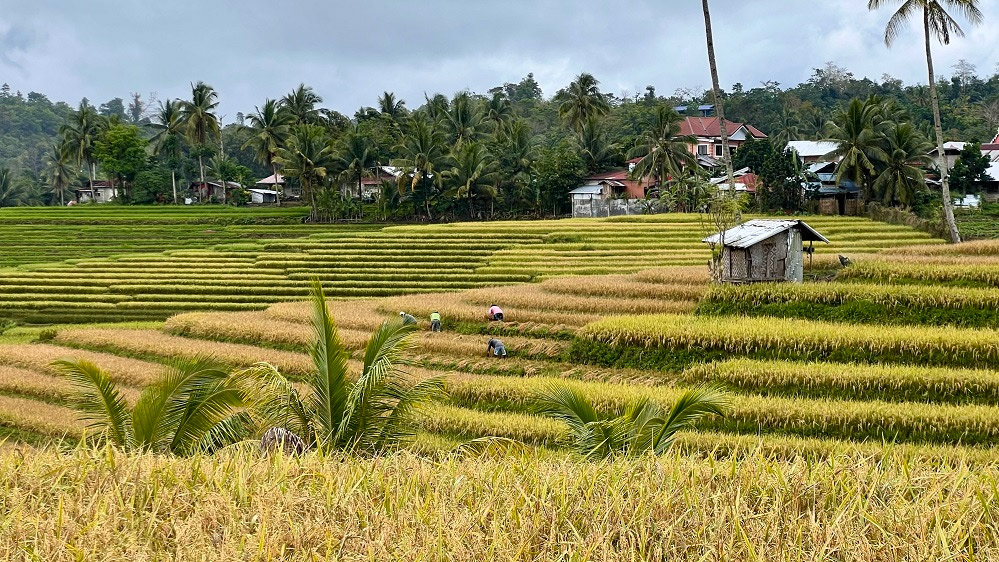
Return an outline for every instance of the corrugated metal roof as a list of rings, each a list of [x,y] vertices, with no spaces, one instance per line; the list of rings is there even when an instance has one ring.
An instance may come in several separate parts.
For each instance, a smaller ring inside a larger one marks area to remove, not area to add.
[[[830,242],[826,238],[802,221],[795,220],[754,219],[727,230],[724,234],[724,246],[739,248],[747,248],[784,231],[796,228],[801,231],[803,241],[815,241]],[[702,240],[703,242],[715,244],[720,242],[720,234],[715,234]]]
[[[569,192],[570,195],[577,194],[598,194],[602,193],[603,189],[601,185],[584,185],[574,189]]]
[[[832,152],[837,148],[837,143],[830,141],[789,141],[787,147],[798,153],[799,157],[803,158],[810,157],[823,157]]]

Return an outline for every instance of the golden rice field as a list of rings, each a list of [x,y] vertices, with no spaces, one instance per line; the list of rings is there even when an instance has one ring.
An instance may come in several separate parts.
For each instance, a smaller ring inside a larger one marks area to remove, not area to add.
[[[609,219],[384,227],[154,253],[130,254],[0,270],[0,303],[15,319],[59,322],[50,328],[23,325],[0,336],[0,434],[9,440],[0,453],[0,551],[13,559],[121,559],[746,560],[982,560],[999,558],[999,454],[999,327],[977,312],[999,304],[999,244],[978,242],[954,247],[912,230],[853,218],[819,217],[806,219],[833,242],[815,255],[805,285],[711,287],[701,238],[710,227],[694,214]],[[295,381],[309,372],[310,308],[304,299],[309,278],[317,276],[334,296],[329,306],[355,366],[373,328],[403,310],[419,318],[409,370],[416,376],[444,375],[449,395],[418,418],[418,438],[407,450],[378,458],[262,458],[248,445],[190,461],[77,446],[84,428],[72,409],[69,386],[50,366],[58,358],[85,358],[105,367],[131,400],[175,358],[209,355],[234,369],[267,360]],[[567,426],[533,413],[536,395],[554,383],[573,387],[607,414],[641,398],[668,404],[688,388],[707,382],[723,384],[732,395],[731,411],[681,434],[668,455],[590,463],[570,454]],[[454,449],[464,441],[485,436],[506,437],[527,444],[522,449],[465,458]],[[505,361],[486,356],[486,339],[499,336],[510,353]],[[506,323],[487,323],[484,312],[492,302],[504,307]],[[428,315],[437,310],[444,317],[444,333],[429,333]],[[839,268],[838,253],[852,257],[853,266]],[[154,321],[125,324],[97,323],[125,319]]]

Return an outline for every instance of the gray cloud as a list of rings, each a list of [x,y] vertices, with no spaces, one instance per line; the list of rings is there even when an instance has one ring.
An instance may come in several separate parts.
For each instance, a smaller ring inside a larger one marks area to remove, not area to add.
[[[4,30],[0,27],[0,65],[24,71],[24,65],[18,60],[37,45],[41,36],[40,32],[30,27],[16,24]]]
[[[0,0],[0,14],[18,25],[0,26],[0,79],[23,91],[36,90],[72,103],[84,96],[99,102],[134,91],[156,91],[161,99],[187,95],[191,81],[204,80],[219,89],[224,113],[247,112],[267,98],[280,96],[301,82],[311,85],[326,99],[325,105],[349,114],[362,105],[371,105],[383,90],[394,91],[412,106],[419,105],[425,93],[483,90],[534,73],[549,96],[583,70],[596,74],[609,92],[640,92],[650,83],[666,94],[680,87],[709,86],[699,1],[632,0],[612,2],[553,0],[511,0],[503,2],[369,0],[365,2],[294,0],[281,3],[259,0],[178,0],[150,3],[121,0],[89,0],[85,2]],[[876,78],[887,72],[908,82],[926,81],[919,32],[915,25],[891,51],[881,43],[881,30],[890,13],[868,13],[862,0],[711,0],[721,76],[725,86],[740,82],[749,88],[771,79],[788,86],[804,80],[826,61],[835,61],[861,76]],[[938,67],[945,72],[963,57],[989,73],[999,58],[999,43],[991,31],[999,20],[999,0],[981,0],[988,23],[938,53]]]

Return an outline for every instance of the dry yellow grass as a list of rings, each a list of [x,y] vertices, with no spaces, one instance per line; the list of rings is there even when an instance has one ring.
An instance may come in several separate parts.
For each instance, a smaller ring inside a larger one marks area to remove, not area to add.
[[[217,342],[187,338],[165,334],[154,330],[136,330],[101,328],[75,328],[59,330],[56,341],[71,345],[82,346],[130,354],[168,358],[174,357],[191,358],[199,356],[209,356],[233,366],[248,366],[261,361],[269,362],[285,372],[295,374],[301,374],[311,371],[311,359],[303,353],[261,348],[249,345]]]
[[[83,425],[79,420],[75,411],[67,407],[52,405],[25,398],[5,396],[0,396],[0,429],[4,426],[58,438],[65,436],[79,436],[83,430]],[[4,528],[0,525],[0,534]]]
[[[276,319],[263,312],[237,313],[207,313],[199,312],[182,314],[169,318],[164,325],[164,331],[175,335],[187,336],[218,341],[249,342],[280,345],[300,345],[303,349],[313,341],[314,337],[313,329],[307,324]],[[345,346],[354,349],[362,348],[372,332],[337,327]]]
[[[16,367],[0,366],[0,394],[12,394],[49,402],[62,402],[70,399],[74,389],[72,383],[62,376],[42,373]],[[138,398],[140,390],[128,386],[118,385],[128,402],[134,404]]]
[[[379,300],[367,300],[327,301],[328,307],[338,327],[362,330],[375,330],[389,315],[377,309],[378,305],[385,299]],[[289,322],[307,323],[311,321],[312,313],[312,305],[307,302],[289,302],[272,305],[261,314]],[[397,315],[398,311],[393,312]]]
[[[16,366],[35,371],[53,374],[52,362],[64,359],[83,359],[93,362],[112,375],[114,379],[128,385],[140,387],[149,384],[160,376],[165,368],[160,364],[123,357],[108,353],[104,353],[46,344],[13,344],[9,345],[0,345],[0,364]]]
[[[602,297],[591,297],[560,294],[546,291],[544,285],[525,285],[525,286],[470,290],[463,294],[462,300],[468,303],[482,305],[482,316],[490,304],[497,303],[504,309],[505,316],[510,320],[519,320],[521,310],[535,310],[564,312],[585,314],[630,312],[667,313],[691,312],[697,303],[686,300],[666,300],[650,298]]]
[[[75,453],[0,451],[0,498],[6,516],[0,532],[9,557],[18,559],[127,561],[161,559],[180,560],[536,560],[763,560],[786,561],[854,560],[885,562],[903,560],[972,560],[987,560],[999,557],[992,491],[999,470],[910,460],[901,455],[839,459],[822,463],[777,460],[764,455],[709,462],[680,455],[601,463],[555,460],[527,452],[508,458],[424,458],[407,453],[372,459],[260,459],[254,454],[236,452],[192,460],[80,450]]]
[[[700,285],[707,284],[710,280],[710,272],[705,262],[705,265],[691,266],[672,266],[652,268],[637,272],[631,275],[635,280],[652,283],[671,284],[685,284]]]
[[[699,299],[707,289],[707,285],[683,284],[663,284],[638,281],[631,275],[608,275],[602,276],[561,277],[547,280],[541,284],[542,289],[550,293],[566,294],[587,297],[605,297],[639,299],[663,299],[685,301]]]
[[[904,246],[885,250],[885,254],[893,254],[923,256],[929,255],[974,256],[999,256],[999,240],[980,240],[976,241],[964,242],[959,244]]]

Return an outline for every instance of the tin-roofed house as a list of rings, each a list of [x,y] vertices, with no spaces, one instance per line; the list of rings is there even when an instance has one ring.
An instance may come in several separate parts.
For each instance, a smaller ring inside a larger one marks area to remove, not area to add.
[[[781,220],[754,219],[727,230],[722,234],[716,234],[702,240],[713,246],[722,244],[720,281],[735,283],[770,282],[781,281],[802,282],[804,277],[804,253],[811,253],[813,242],[830,242],[802,220]],[[804,249],[804,242],[808,242],[808,249]]]

